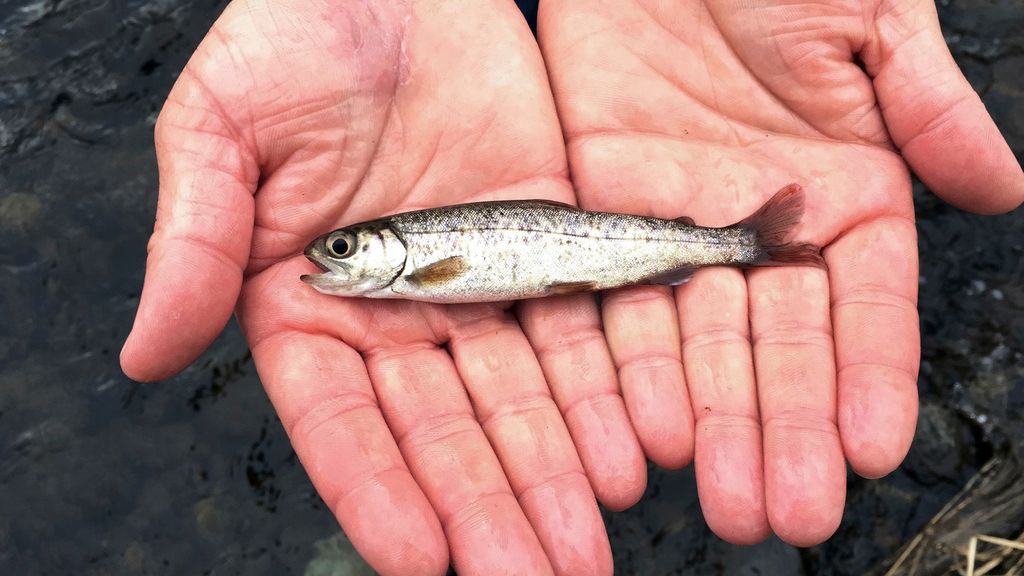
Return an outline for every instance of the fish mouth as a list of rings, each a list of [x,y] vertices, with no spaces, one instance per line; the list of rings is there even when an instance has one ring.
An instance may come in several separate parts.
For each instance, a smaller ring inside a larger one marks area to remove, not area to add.
[[[347,279],[344,275],[340,275],[338,270],[333,269],[323,262],[322,258],[318,251],[311,246],[304,251],[305,257],[323,273],[317,274],[302,274],[299,278],[301,281],[322,291],[341,286],[347,285]]]
[[[308,284],[315,286],[325,284],[329,279],[331,275],[329,269],[319,261],[308,254],[306,254],[307,259],[319,268],[324,273],[320,274],[304,274],[300,275],[300,280]]]
[[[329,294],[340,295],[347,295],[354,284],[346,278],[338,276],[330,272],[320,274],[306,274],[300,275],[299,279],[304,283],[311,286],[321,292]]]
[[[323,263],[319,257],[318,251],[315,247],[317,243],[313,242],[305,248],[303,253],[306,258],[323,272],[330,272],[329,268]],[[311,275],[303,275],[307,277]]]
[[[335,288],[341,286],[347,286],[348,282],[329,272],[319,274],[303,274],[298,278],[303,282],[316,288],[321,289]]]
[[[306,258],[320,270],[324,274],[306,274],[300,275],[300,280],[305,283],[315,287],[324,285],[330,282],[331,270],[323,263],[319,256],[319,252],[316,248],[317,242],[315,241],[307,246],[303,253]]]
[[[330,272],[329,268],[313,257],[307,256],[307,259],[315,265],[316,265],[319,270],[323,272]]]

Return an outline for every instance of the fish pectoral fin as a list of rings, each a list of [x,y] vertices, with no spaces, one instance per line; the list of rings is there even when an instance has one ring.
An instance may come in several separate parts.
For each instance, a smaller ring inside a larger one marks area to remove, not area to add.
[[[465,273],[469,268],[468,262],[462,256],[452,256],[438,261],[417,269],[407,276],[407,280],[412,283],[418,285],[432,285],[445,283],[456,279]]]
[[[547,288],[548,293],[554,295],[562,295],[586,293],[592,292],[596,290],[597,286],[596,282],[587,281],[581,282],[568,282],[551,284]]]
[[[680,224],[687,226],[697,226],[693,218],[686,216],[681,216],[674,219],[673,221]]]
[[[644,282],[648,284],[666,285],[675,286],[681,285],[691,280],[696,268],[685,266],[664,273],[655,275],[647,278]]]

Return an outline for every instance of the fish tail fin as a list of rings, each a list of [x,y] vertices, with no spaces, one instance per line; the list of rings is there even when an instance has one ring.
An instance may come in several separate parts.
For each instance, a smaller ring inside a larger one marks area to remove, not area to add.
[[[807,243],[793,243],[789,241],[804,212],[804,192],[798,184],[792,183],[777,191],[759,210],[735,225],[738,227],[752,230],[756,233],[757,243],[761,250],[760,257],[748,265],[755,266],[769,266],[800,265],[827,268],[826,264],[820,253],[820,247]]]
[[[754,263],[753,266],[784,266],[788,265],[811,266],[827,270],[827,266],[822,256],[818,246],[807,243],[790,243],[784,245],[769,247],[763,247],[762,252],[763,257]]]
[[[786,243],[791,236],[795,227],[799,223],[804,211],[804,194],[801,187],[794,183],[784,187],[774,194],[762,207],[752,214],[739,222],[736,226],[756,231],[758,243],[762,246],[780,246]]]

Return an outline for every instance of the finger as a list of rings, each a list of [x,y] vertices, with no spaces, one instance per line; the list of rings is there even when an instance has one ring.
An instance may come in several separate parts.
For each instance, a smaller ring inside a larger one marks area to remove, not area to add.
[[[833,342],[829,317],[829,299],[826,275],[820,270],[796,268],[758,270],[750,273],[748,280],[753,348],[764,446],[766,509],[773,532],[790,544],[805,546],[822,542],[836,530],[841,519],[845,497],[845,468],[836,422],[836,390]]]
[[[436,514],[410,473],[382,416],[362,360],[354,350],[331,337],[297,332],[283,332],[260,341],[252,350],[255,364],[269,396],[307,473],[321,496],[334,512],[346,534],[359,552],[375,570],[383,574],[444,574],[448,565],[448,547]],[[393,522],[381,522],[389,518],[398,520]]]
[[[1010,211],[1024,201],[1024,172],[978,96],[964,77],[950,54],[941,32],[934,3],[919,1],[906,8],[895,2],[883,2],[874,23],[874,36],[860,55],[874,80],[875,90],[891,135],[914,171],[929,188],[951,203],[963,209],[983,213]]]
[[[605,506],[613,510],[622,510],[636,503],[642,495],[646,484],[646,464],[644,455],[628,418],[593,297],[588,295],[528,300],[522,303],[519,313],[523,330],[535,352],[554,397],[555,402],[562,414],[596,496]]]
[[[186,367],[211,343],[227,323],[239,293],[248,255],[253,223],[254,198],[258,168],[206,92],[195,86],[185,74],[173,91],[157,123],[156,140],[160,182],[156,227],[149,244],[145,280],[135,323],[121,353],[122,368],[130,378],[145,381],[166,378]]]
[[[721,538],[736,544],[751,544],[765,539],[770,533],[765,505],[761,426],[759,418],[748,319],[746,282],[740,270],[724,269],[700,270],[691,282],[677,291],[681,323],[683,361],[695,419],[695,469],[701,506],[708,525]]]
[[[533,529],[520,507],[495,455],[475,417],[450,357],[431,343],[383,349],[369,353],[368,366],[386,418],[412,472],[437,512],[449,541],[453,565],[460,574],[488,574],[497,566],[515,567],[529,574],[551,573],[551,567]]]
[[[673,469],[687,465],[693,458],[693,416],[684,378],[677,313],[671,289],[663,287],[640,287],[612,291],[605,294],[602,311],[608,345],[616,366],[627,410],[639,440],[647,456],[657,465]]]
[[[889,218],[864,224],[840,238],[827,249],[825,255],[829,265],[838,376],[838,424],[845,454],[854,470],[865,477],[879,477],[893,471],[907,454],[914,434],[917,418],[917,373],[920,356],[919,320],[916,307],[918,270],[915,225],[907,219]]]
[[[511,317],[492,313],[479,315],[472,308],[464,310],[449,329],[451,351],[472,399],[477,416],[505,471],[512,488],[538,536],[556,572],[560,574],[612,573],[611,555],[606,533],[594,496],[565,425],[548,391],[541,369],[525,336]]]

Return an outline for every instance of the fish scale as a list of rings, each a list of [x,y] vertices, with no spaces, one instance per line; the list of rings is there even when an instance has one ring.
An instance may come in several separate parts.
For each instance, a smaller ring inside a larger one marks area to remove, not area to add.
[[[803,192],[797,185],[789,185],[778,192],[753,215],[731,226],[714,228],[691,225],[688,219],[668,220],[638,215],[587,211],[568,205],[542,200],[502,201],[454,205],[398,214],[338,229],[313,241],[304,252],[324,273],[301,277],[320,292],[334,295],[405,299],[444,303],[503,301],[591,291],[640,284],[678,285],[687,281],[698,267],[721,265],[744,267],[759,266],[805,265],[825,267],[818,246],[788,241],[803,212]]]
[[[409,233],[444,232],[479,230],[503,231],[507,230],[530,231],[613,239],[650,240],[666,240],[680,242],[717,242],[722,240],[715,235],[701,232],[718,229],[673,225],[674,221],[635,215],[585,211],[569,205],[545,201],[528,200],[524,201],[506,201],[463,204],[400,214],[391,217],[392,221]]]

